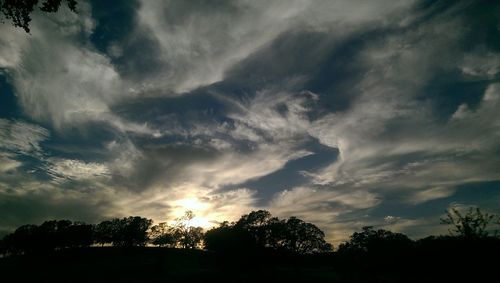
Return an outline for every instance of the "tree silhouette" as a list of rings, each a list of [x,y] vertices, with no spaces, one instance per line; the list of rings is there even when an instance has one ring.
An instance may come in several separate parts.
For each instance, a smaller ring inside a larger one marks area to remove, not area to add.
[[[114,246],[121,246],[125,247],[138,246],[145,246],[149,238],[148,235],[148,230],[152,224],[152,220],[145,218],[137,216],[131,216],[121,219],[114,219],[111,221],[112,233],[112,241]]]
[[[400,253],[409,249],[413,242],[405,235],[401,233],[397,233],[381,229],[375,231],[372,226],[364,226],[361,232],[356,232],[352,234],[349,241],[340,245],[338,251],[339,253],[355,255],[363,254],[380,255],[390,255]]]
[[[247,232],[254,238],[254,242],[255,246],[260,247],[265,247],[268,243],[269,229],[268,225],[270,220],[272,219],[272,215],[269,211],[261,210],[253,211],[248,214],[242,216],[235,224],[235,229],[239,229],[243,230]]]
[[[179,245],[183,248],[188,248],[193,249],[199,246],[202,242],[204,233],[203,232],[203,228],[199,227],[193,227],[191,224],[192,219],[196,216],[194,214],[191,210],[187,210],[184,215],[177,219],[176,218],[176,223],[173,230],[173,235]]]
[[[178,240],[175,234],[175,230],[174,227],[169,226],[166,222],[163,222],[151,227],[150,235],[151,243],[158,246],[162,247],[166,246],[167,247],[175,247],[177,244]]]
[[[444,224],[452,225],[452,229],[449,229],[450,235],[455,236],[467,238],[482,238],[487,237],[489,233],[488,229],[491,228],[492,224],[498,224],[499,220],[499,216],[486,213],[482,213],[479,208],[469,207],[465,214],[461,213],[458,209],[454,208],[450,209],[446,211],[446,217],[441,219],[441,223]],[[494,231],[495,235],[496,235],[498,231]]]
[[[38,227],[35,225],[23,225],[18,227],[14,232],[8,235],[4,239],[5,243],[8,247],[7,249],[8,253],[16,255],[19,254],[27,253],[36,251],[37,247],[37,240],[36,235],[37,237],[36,231]]]
[[[227,252],[232,250],[245,251],[256,251],[266,249],[279,250],[302,254],[329,251],[333,247],[324,240],[324,233],[316,226],[294,217],[292,217],[285,221],[272,216],[268,211],[258,210],[242,216],[236,223],[223,222],[219,227],[209,230],[205,235],[205,245],[207,249]]]
[[[31,15],[36,7],[43,12],[50,13],[57,12],[59,9],[63,0],[49,0],[45,0],[41,2],[41,6],[39,6],[39,0],[0,0],[0,18],[3,22],[3,18],[10,20],[15,27],[19,27],[24,29],[28,34],[30,30],[29,26],[31,19]],[[64,0],[66,2],[67,6],[72,12],[76,12],[77,0]]]
[[[115,231],[117,227],[114,226],[116,226],[114,222],[110,220],[106,220],[98,224],[94,227],[94,242],[103,246],[106,244],[109,244],[113,243],[113,236],[115,235],[116,231]]]
[[[5,240],[4,239],[0,239],[0,257],[5,257],[8,253],[8,247]]]
[[[71,225],[66,227],[62,232],[60,238],[61,243],[65,243],[60,247],[62,248],[67,247],[71,248],[84,247],[88,247],[93,244],[94,240],[93,235],[93,225],[87,224],[83,222],[75,222]]]
[[[89,247],[93,242],[93,226],[82,222],[72,222],[68,220],[51,220],[43,222],[41,225],[25,225],[21,226],[12,233],[4,237],[3,241],[5,253],[12,254],[22,254],[36,252],[45,252],[68,248]]]
[[[232,252],[244,252],[255,249],[255,241],[252,235],[245,230],[236,228],[234,224],[225,221],[220,224],[220,227],[213,228],[209,230],[205,233],[204,240],[205,248],[209,250],[217,251],[225,253]]]
[[[57,226],[58,222],[57,220],[52,220],[50,221],[46,221],[42,223],[39,227],[35,228],[35,235],[34,239],[37,243],[36,248],[41,251],[47,251],[54,250],[58,245],[57,241],[59,237],[58,232]],[[72,224],[67,224],[70,225]]]
[[[293,252],[305,254],[306,253],[328,251],[332,249],[331,245],[325,242],[324,238],[325,236],[324,232],[319,229],[318,227],[313,224],[305,222],[302,220],[295,217],[290,217],[286,222],[284,230],[285,233],[283,239],[285,249]]]

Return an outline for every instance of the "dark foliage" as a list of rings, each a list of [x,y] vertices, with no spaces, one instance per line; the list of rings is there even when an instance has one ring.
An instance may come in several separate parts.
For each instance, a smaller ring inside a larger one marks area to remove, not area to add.
[[[12,21],[13,26],[22,28],[29,33],[30,29],[29,27],[31,19],[31,15],[35,8],[47,13],[52,13],[58,11],[63,1],[66,2],[67,6],[71,11],[76,12],[77,0],[46,0],[42,1],[40,6],[39,0],[0,0],[0,12],[2,16],[6,19]]]
[[[393,256],[408,252],[412,248],[413,242],[406,235],[381,229],[375,230],[370,225],[362,228],[362,232],[356,232],[351,235],[350,240],[340,245],[338,251],[339,253],[359,256],[372,255],[381,256],[379,255],[389,256]]]
[[[102,222],[97,225],[92,225],[81,222],[73,222],[69,220],[56,220],[46,221],[40,225],[25,225],[21,226],[12,233],[5,236],[1,242],[1,253],[7,255],[16,255],[34,253],[44,253],[67,248],[77,248],[88,247],[95,243],[103,245],[107,244],[111,244],[115,246],[144,246],[148,240],[148,232],[151,225],[152,221],[148,219],[136,216]]]
[[[178,218],[175,223],[171,226],[164,222],[151,227],[150,236],[151,244],[161,247],[179,248],[190,249],[201,248],[204,235],[204,230],[200,227],[195,227],[190,224],[194,218],[194,213],[191,211],[186,211],[184,215]]]
[[[44,222],[40,226],[34,225],[24,225],[20,227],[13,233],[6,235],[3,240],[4,253],[13,255],[36,252],[43,252],[52,251],[57,249],[83,247],[87,247],[91,245],[93,241],[93,231],[92,226],[81,222],[72,222],[68,220],[53,220]]]
[[[283,251],[302,254],[331,251],[332,247],[324,239],[325,235],[320,229],[313,224],[305,222],[293,216],[287,220],[281,220],[272,216],[268,211],[260,210],[242,216],[237,222],[231,224],[227,222],[222,223],[220,227],[209,230],[205,235],[205,247],[210,250],[227,252],[236,251],[254,251],[266,249],[271,249],[277,251]]]
[[[167,223],[163,222],[158,224],[151,227],[150,235],[150,239],[152,244],[160,247],[166,247],[173,248],[177,246],[178,241],[177,236],[173,227],[168,226]]]
[[[455,208],[446,211],[446,217],[441,219],[441,223],[444,224],[452,225],[452,229],[449,229],[450,235],[467,238],[483,238],[489,236],[490,233],[497,235],[498,231],[493,229],[492,226],[499,226],[500,218],[496,215],[480,212],[482,211],[478,208],[471,207],[464,213]]]
[[[186,211],[184,215],[177,219],[176,223],[172,229],[172,236],[176,241],[178,246],[184,248],[188,248],[193,249],[199,246],[202,242],[204,233],[202,227],[194,227],[190,225],[190,223],[194,217],[193,211]]]
[[[107,243],[111,243],[115,246],[129,247],[134,246],[145,246],[149,239],[148,232],[152,224],[152,220],[137,216],[131,216],[126,218],[118,219],[118,218],[102,222],[96,226],[96,234],[99,236],[95,238],[95,242],[103,245]]]
[[[500,252],[500,239],[495,237],[469,238],[458,236],[432,236],[417,241],[413,241],[403,234],[380,229],[376,230],[371,227],[364,227],[362,231],[353,233],[348,241],[340,246],[333,259],[333,263],[340,275],[342,282],[476,282],[486,282],[494,276],[492,272],[496,263],[489,259]]]
[[[94,230],[94,242],[103,246],[107,244],[112,244],[116,233],[118,232],[116,225],[117,221],[107,220],[95,225]]]
[[[76,282],[104,282],[145,282],[207,280],[234,282],[254,282],[259,280],[283,282],[493,282],[497,263],[494,259],[500,254],[500,239],[480,233],[481,237],[466,237],[460,234],[445,236],[432,236],[416,241],[409,239],[406,235],[372,227],[364,227],[361,231],[353,233],[348,241],[342,244],[336,252],[328,252],[331,248],[324,240],[324,233],[315,226],[294,217],[284,220],[273,217],[269,212],[260,210],[249,213],[233,223],[225,222],[218,227],[210,230],[204,236],[206,251],[191,249],[199,245],[199,239],[181,233],[201,233],[198,228],[190,226],[188,221],[194,216],[188,212],[172,226],[162,223],[151,227],[151,220],[137,216],[104,221],[94,226],[66,220],[44,222],[40,225],[23,225],[0,241],[0,254],[8,256],[0,259],[0,274],[9,282],[31,282],[35,281]],[[461,214],[463,219],[484,219],[484,214],[475,212],[468,218]],[[168,248],[144,247],[149,237],[149,243]],[[115,247],[89,247],[91,243]]]
[[[254,237],[247,231],[235,227],[227,221],[222,223],[219,227],[208,230],[205,234],[204,239],[206,249],[225,253],[246,253],[249,251],[255,250],[256,247]]]

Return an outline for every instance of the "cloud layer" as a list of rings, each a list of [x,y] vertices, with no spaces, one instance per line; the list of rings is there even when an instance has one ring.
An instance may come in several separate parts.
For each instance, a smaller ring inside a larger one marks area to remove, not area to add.
[[[19,225],[55,217],[95,221],[114,216],[141,215],[160,221],[172,220],[188,208],[194,210],[205,227],[236,218],[252,209],[267,209],[281,217],[297,216],[319,225],[336,244],[364,225],[374,225],[408,233],[414,237],[446,231],[438,226],[439,217],[449,205],[475,205],[499,212],[490,200],[499,200],[500,74],[497,5],[485,2],[369,1],[132,1],[114,6],[94,1],[80,3],[78,15],[65,10],[53,15],[34,14],[31,35],[5,24],[0,26],[0,89],[5,107],[0,107],[0,213],[8,216],[0,221],[0,230],[8,231]]]

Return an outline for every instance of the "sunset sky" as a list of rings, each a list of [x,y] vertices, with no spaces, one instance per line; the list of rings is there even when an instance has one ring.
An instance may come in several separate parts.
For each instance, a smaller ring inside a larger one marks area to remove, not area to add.
[[[94,223],[113,217],[136,215],[152,218],[156,222],[172,220],[188,209],[196,213],[195,223],[206,228],[262,208],[281,218],[295,216],[318,225],[335,245],[363,226],[370,225],[405,233],[414,238],[447,232],[438,221],[448,207],[478,206],[486,211],[500,213],[500,5],[494,1],[295,0],[189,1],[94,1],[79,1],[76,15],[65,8],[54,14],[34,14],[29,34],[5,21],[0,27],[0,237],[25,223],[37,224],[49,219],[70,219]]]

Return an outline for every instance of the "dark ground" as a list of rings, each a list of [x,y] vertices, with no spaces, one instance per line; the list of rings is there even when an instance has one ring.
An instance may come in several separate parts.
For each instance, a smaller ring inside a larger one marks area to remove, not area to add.
[[[498,269],[500,265],[500,242],[496,241],[474,243],[457,241],[452,243],[435,241],[430,244],[425,244],[414,251],[401,254],[384,252],[370,255],[342,255],[334,253],[318,255],[299,255],[267,253],[248,255],[222,255],[207,251],[157,248],[128,248],[98,247],[59,251],[38,255],[27,255],[0,259],[0,282],[190,282],[194,281],[201,282],[498,282]]]
[[[241,257],[223,256],[210,252],[195,250],[191,250],[156,248],[95,248],[66,250],[43,255],[31,255],[0,259],[0,278],[10,278],[6,282],[181,282],[185,281],[226,282],[251,282],[263,280],[280,282],[285,281],[308,281],[325,282],[335,280],[336,276],[331,266],[308,263],[307,257],[299,257],[279,255],[258,255]]]

